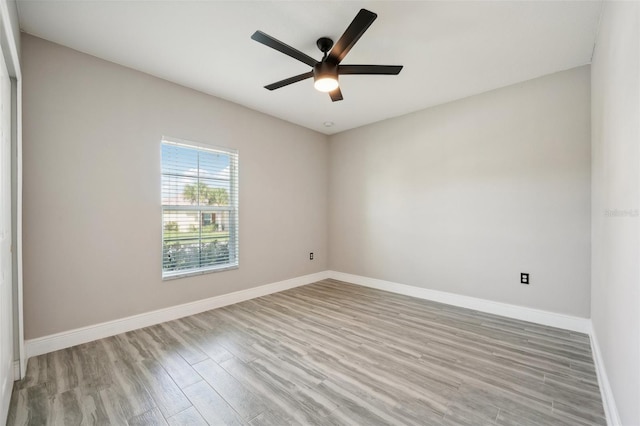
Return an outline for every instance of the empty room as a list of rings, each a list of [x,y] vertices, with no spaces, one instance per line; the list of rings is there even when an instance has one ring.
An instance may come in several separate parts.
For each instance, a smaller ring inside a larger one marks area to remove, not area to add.
[[[577,425],[640,426],[640,1],[412,1],[0,0],[0,425]]]

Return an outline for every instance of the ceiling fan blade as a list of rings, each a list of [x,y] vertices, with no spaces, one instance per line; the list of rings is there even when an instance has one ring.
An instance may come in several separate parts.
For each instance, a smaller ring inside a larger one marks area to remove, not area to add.
[[[257,31],[250,37],[254,40],[287,55],[312,67],[316,65],[318,61],[302,52],[260,31]]]
[[[404,66],[380,65],[338,65],[338,74],[343,75],[356,74],[365,75],[363,74],[374,75],[376,74],[381,75],[398,75]]]
[[[343,100],[343,97],[340,89],[339,87],[334,90],[330,92],[329,93],[330,96],[332,101],[334,102]]]
[[[330,61],[335,64],[339,64],[344,58],[353,46],[375,20],[378,15],[365,9],[361,9],[344,33],[335,44],[328,56],[327,61]]]
[[[311,71],[306,73],[305,73],[285,79],[268,85],[263,87],[269,90],[274,90],[303,80],[309,78],[313,77],[313,72]]]

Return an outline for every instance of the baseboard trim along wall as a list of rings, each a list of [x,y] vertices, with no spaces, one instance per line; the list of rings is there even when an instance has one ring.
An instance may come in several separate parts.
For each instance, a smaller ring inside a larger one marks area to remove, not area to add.
[[[516,319],[588,334],[591,328],[589,319],[562,314],[494,301],[434,290],[367,277],[334,271],[329,271],[329,277],[337,280],[377,289],[456,306]]]
[[[323,271],[316,273],[294,278],[257,287],[124,318],[25,341],[27,358],[40,355],[80,344],[191,315],[293,288],[309,284],[329,278],[349,283],[475,310],[511,318],[588,334],[590,338],[593,356],[602,395],[608,426],[620,425],[619,417],[598,344],[590,319],[561,314],[445,292],[335,271]],[[15,362],[14,369],[19,379],[19,363]]]
[[[191,315],[319,281],[328,278],[377,289],[466,308],[493,314],[588,334],[592,331],[590,319],[582,318],[456,294],[423,288],[367,277],[334,271],[320,272],[197,301],[84,327],[25,341],[27,357],[32,357],[80,344]]]
[[[588,334],[590,338],[593,357],[602,396],[608,426],[616,426],[621,425],[612,391],[607,376],[596,336],[590,319],[578,317],[530,308],[482,299],[418,287],[351,274],[334,271],[328,271],[328,277],[337,280],[390,292],[461,307],[506,317]]]
[[[120,319],[71,330],[25,341],[26,358],[40,355],[122,333],[146,327],[229,305],[319,281],[328,278],[327,271],[302,276],[210,298],[157,310]]]
[[[608,426],[617,426],[622,424],[618,412],[613,394],[604,364],[595,331],[592,326],[589,335],[590,333],[590,339],[595,368],[597,374],[599,387],[600,389]]]

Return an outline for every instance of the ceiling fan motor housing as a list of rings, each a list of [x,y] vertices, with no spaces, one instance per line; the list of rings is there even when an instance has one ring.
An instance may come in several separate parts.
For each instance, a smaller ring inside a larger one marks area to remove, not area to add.
[[[332,78],[338,81],[338,69],[337,65],[322,61],[316,64],[313,71],[314,75],[314,80],[325,78]]]

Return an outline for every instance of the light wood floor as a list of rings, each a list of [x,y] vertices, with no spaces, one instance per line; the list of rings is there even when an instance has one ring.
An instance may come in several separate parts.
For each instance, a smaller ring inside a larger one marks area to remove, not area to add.
[[[575,333],[351,285],[331,280],[321,282],[30,359],[26,378],[14,386],[8,425],[82,424],[145,425],[181,425],[230,424],[270,425],[303,424],[342,425],[410,424],[427,425],[605,425],[604,415],[587,335]]]

